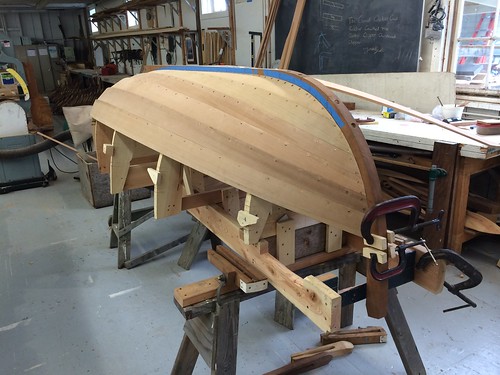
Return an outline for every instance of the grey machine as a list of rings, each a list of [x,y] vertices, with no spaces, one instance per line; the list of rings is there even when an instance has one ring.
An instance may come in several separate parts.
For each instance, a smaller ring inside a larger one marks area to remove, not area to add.
[[[30,153],[30,147],[36,146],[36,139],[34,135],[30,134],[25,134],[2,137],[2,130],[0,126],[0,195],[11,191],[43,186],[47,186],[50,179],[56,179],[54,170],[49,166],[49,172],[44,175],[41,170],[38,152]],[[23,66],[21,62],[13,56],[14,50],[12,43],[6,35],[0,34],[0,67],[11,67],[16,70],[23,79],[26,78]],[[21,101],[18,102],[25,112],[30,111],[30,101]],[[10,121],[7,117],[6,121]]]

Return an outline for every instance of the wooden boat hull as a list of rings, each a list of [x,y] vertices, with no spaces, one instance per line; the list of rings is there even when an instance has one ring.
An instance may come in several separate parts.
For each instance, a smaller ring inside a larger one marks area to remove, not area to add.
[[[151,149],[197,171],[272,203],[357,235],[362,217],[367,208],[380,201],[380,188],[375,166],[365,140],[351,115],[334,94],[319,82],[304,75],[288,71],[230,67],[195,66],[191,67],[170,67],[125,79],[105,91],[93,106],[92,116],[98,122]]]
[[[289,71],[231,67],[183,66],[163,69],[125,79],[105,91],[93,106],[92,115],[96,121],[95,134],[100,169],[110,173],[111,192],[116,193],[130,188],[155,184],[155,218],[173,215],[186,209],[214,234],[267,277],[274,287],[321,328],[326,331],[340,327],[340,296],[312,275],[302,280],[286,266],[295,263],[295,235],[297,229],[320,222],[327,224],[324,249],[313,249],[321,262],[352,252],[361,252],[360,224],[367,209],[382,200],[379,181],[370,151],[354,119],[333,92],[317,81],[301,74]],[[367,274],[367,307],[370,317],[385,316],[387,301],[387,282],[376,281]],[[224,185],[210,192],[203,186],[207,176]],[[377,220],[372,233],[385,236],[385,220]],[[274,236],[278,249],[275,257],[269,249],[268,236]],[[239,200],[241,193],[246,193],[244,206]],[[354,234],[343,237],[343,232]]]

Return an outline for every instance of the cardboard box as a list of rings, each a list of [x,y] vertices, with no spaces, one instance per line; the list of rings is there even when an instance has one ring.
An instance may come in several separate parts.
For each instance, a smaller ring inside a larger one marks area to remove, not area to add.
[[[16,84],[12,84],[8,85],[0,85],[0,97],[12,99],[17,99],[19,98],[18,85]]]
[[[113,195],[109,193],[110,188],[109,175],[100,173],[97,162],[91,159],[84,160],[85,156],[78,154],[78,163],[81,187],[83,196],[87,199],[92,206],[96,208],[104,207],[113,205]],[[148,198],[151,196],[151,191],[146,188],[140,188],[131,190],[131,200],[138,200]],[[87,154],[95,157],[95,151]]]

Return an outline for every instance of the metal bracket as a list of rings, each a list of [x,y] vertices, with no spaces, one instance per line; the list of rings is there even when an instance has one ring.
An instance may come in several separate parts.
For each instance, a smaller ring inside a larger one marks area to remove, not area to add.
[[[217,305],[221,306],[222,304],[220,299],[221,293],[222,288],[226,285],[227,278],[226,277],[224,274],[222,274],[218,276],[218,278],[219,284],[216,291],[216,297]]]

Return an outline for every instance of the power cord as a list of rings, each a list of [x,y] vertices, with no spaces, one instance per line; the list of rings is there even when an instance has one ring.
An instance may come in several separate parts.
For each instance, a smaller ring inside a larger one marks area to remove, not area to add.
[[[446,13],[443,7],[442,8],[441,0],[435,0],[435,1],[431,7],[428,12],[429,14],[429,18],[427,26],[428,29],[432,24],[432,30],[435,31],[440,31],[444,29],[444,25],[443,22],[446,17]]]
[[[52,153],[52,149],[49,149],[49,153],[55,167],[59,172],[69,174],[75,174],[79,172],[77,171],[65,171],[58,167],[55,161],[54,157]],[[56,147],[53,149],[63,156],[73,163],[76,164],[78,164],[77,163],[59,150]]]

